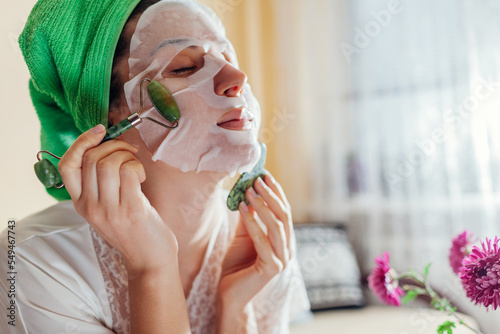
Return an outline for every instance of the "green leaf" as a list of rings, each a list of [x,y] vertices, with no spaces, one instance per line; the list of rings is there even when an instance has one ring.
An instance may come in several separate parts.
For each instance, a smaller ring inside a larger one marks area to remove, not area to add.
[[[402,301],[403,304],[407,304],[409,302],[414,301],[419,294],[416,290],[408,290]]]
[[[431,267],[431,263],[427,264],[427,265],[424,270],[424,280],[426,281],[428,276],[430,265]]]
[[[452,328],[454,328],[456,327],[454,322],[447,321],[445,322],[437,328],[437,333],[440,334],[445,334],[446,331],[446,334],[451,334],[453,333]]]

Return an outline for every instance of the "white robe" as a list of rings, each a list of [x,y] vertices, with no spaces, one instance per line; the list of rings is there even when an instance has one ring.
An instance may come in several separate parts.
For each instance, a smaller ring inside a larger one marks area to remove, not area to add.
[[[71,201],[64,201],[20,221],[11,229],[15,234],[15,300],[8,293],[11,287],[7,277],[8,230],[4,230],[0,236],[0,253],[4,263],[0,265],[2,274],[0,282],[0,304],[4,314],[13,299],[15,303],[15,327],[8,324],[9,318],[4,315],[0,325],[0,333],[61,334],[72,333],[129,333],[128,290],[126,272],[120,254],[97,234],[83,218],[77,214]],[[288,267],[265,286],[253,301],[259,333],[288,333],[288,322],[310,310],[304,284],[297,262],[294,258]],[[229,244],[229,219],[222,219],[211,236],[201,269],[194,281],[187,299],[188,311],[192,332],[198,334],[215,333],[215,299],[223,258]]]

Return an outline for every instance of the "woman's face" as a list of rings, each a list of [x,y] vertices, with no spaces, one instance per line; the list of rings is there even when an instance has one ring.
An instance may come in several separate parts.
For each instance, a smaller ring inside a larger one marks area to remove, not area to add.
[[[139,108],[139,84],[145,77],[160,82],[172,93],[179,107],[181,115],[178,129],[170,130],[146,120],[137,127],[144,141],[153,154],[153,160],[160,160],[183,171],[205,171],[234,173],[248,171],[258,160],[260,153],[257,137],[260,124],[260,107],[246,81],[246,75],[238,67],[236,56],[231,43],[226,39],[223,29],[197,5],[178,4],[165,1],[157,3],[146,10],[139,20],[131,41],[129,63],[129,81],[125,83],[125,93],[130,110],[136,112]],[[168,123],[154,108],[147,97],[144,101],[144,111],[140,116],[149,116],[164,123]]]

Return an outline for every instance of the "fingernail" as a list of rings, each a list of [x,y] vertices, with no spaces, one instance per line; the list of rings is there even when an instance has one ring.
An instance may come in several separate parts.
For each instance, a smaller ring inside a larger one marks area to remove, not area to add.
[[[256,179],[256,183],[262,187],[264,187],[264,183],[262,179],[260,178],[262,177],[259,177]]]
[[[92,129],[92,133],[97,134],[99,134],[103,132],[104,130],[105,132],[105,127],[101,124],[99,124]]]
[[[247,212],[248,212],[248,207],[244,201],[240,202],[240,207],[242,211]]]
[[[139,145],[135,144],[136,143],[131,143],[132,146],[138,149],[139,149]]]
[[[257,194],[253,188],[254,187],[250,187],[249,190],[249,195],[252,197],[256,198],[257,196]]]

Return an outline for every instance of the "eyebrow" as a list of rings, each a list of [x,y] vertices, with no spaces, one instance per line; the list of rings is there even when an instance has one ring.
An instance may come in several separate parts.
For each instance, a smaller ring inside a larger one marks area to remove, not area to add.
[[[168,45],[173,44],[184,43],[188,41],[188,39],[168,39],[159,43],[157,47],[151,52],[151,56],[155,54],[162,48]]]

